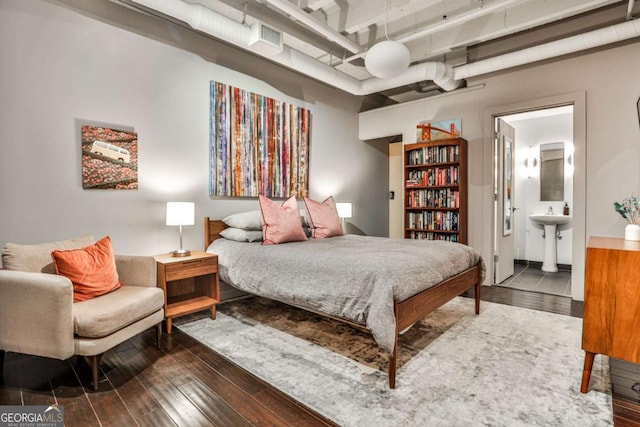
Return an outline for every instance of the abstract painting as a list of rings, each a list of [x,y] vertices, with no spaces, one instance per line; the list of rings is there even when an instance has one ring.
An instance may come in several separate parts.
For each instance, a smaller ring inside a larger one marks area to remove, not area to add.
[[[82,160],[82,181],[84,189],[138,189],[138,140],[136,132],[82,124],[81,128]]]
[[[425,142],[435,140],[461,137],[461,118],[448,120],[434,121],[429,120],[420,122],[417,126],[416,142]]]
[[[210,186],[210,194],[214,196],[241,197],[256,197],[260,194],[276,198],[286,198],[296,193],[298,197],[308,196],[310,124],[311,119],[309,110],[281,101],[211,80],[210,85]]]

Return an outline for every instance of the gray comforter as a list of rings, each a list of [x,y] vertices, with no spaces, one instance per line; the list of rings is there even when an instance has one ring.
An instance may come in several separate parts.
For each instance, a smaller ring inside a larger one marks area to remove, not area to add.
[[[231,285],[246,292],[351,320],[367,326],[379,346],[391,354],[393,349],[395,334],[394,300],[400,302],[453,276],[477,264],[481,257],[475,250],[467,246],[448,242],[396,239],[351,235],[275,245],[262,245],[258,243],[242,243],[220,238],[211,244],[207,251],[218,254],[221,279]]]

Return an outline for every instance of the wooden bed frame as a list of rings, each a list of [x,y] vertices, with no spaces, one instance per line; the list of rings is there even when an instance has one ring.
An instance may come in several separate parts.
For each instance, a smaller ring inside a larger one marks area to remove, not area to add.
[[[475,313],[479,315],[480,307],[480,296],[482,276],[482,261],[479,261],[475,266],[401,302],[394,302],[394,310],[396,321],[396,328],[393,352],[388,359],[389,367],[388,376],[390,388],[395,389],[399,333],[449,301],[475,286]],[[221,220],[211,220],[205,216],[204,232],[205,250],[215,240],[221,237],[219,233],[227,227]],[[362,328],[366,328],[349,320],[328,315],[324,313],[318,313]],[[309,311],[310,309],[299,307]]]

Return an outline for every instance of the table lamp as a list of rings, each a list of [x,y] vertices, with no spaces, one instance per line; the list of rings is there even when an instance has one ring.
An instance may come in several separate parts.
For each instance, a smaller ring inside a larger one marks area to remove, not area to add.
[[[180,257],[190,256],[191,252],[187,249],[183,249],[182,228],[183,225],[195,225],[195,220],[194,203],[190,202],[167,202],[166,215],[166,225],[171,226],[179,225],[180,243],[180,249],[171,252],[171,256]]]
[[[340,202],[336,203],[336,209],[341,220],[343,229],[344,231],[345,225],[345,219],[348,218],[352,218],[352,203],[350,202]]]

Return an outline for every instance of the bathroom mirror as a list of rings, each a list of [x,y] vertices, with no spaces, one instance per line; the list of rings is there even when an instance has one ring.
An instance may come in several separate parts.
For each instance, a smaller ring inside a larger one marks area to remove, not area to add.
[[[556,143],[548,143],[540,145],[540,201],[564,201],[564,143],[558,142]]]

